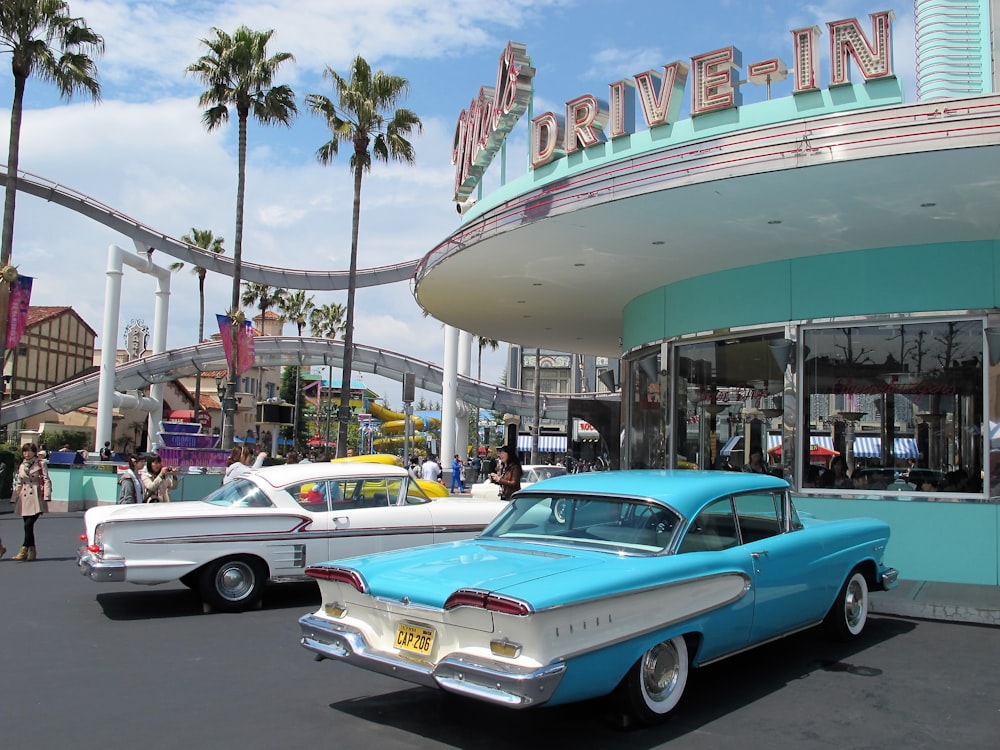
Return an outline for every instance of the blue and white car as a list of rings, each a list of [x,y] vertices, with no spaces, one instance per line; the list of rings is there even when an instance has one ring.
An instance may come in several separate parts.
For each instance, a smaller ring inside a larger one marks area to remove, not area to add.
[[[519,493],[478,538],[313,565],[305,572],[319,581],[322,603],[318,611],[300,618],[301,645],[320,656],[511,708],[561,704],[615,693],[625,712],[647,724],[664,719],[673,711],[684,692],[690,669],[824,621],[834,635],[846,640],[860,635],[867,621],[870,590],[892,588],[898,573],[883,563],[890,527],[872,518],[822,522],[797,514],[786,482],[772,476],[747,473],[643,470],[570,475],[543,481]]]

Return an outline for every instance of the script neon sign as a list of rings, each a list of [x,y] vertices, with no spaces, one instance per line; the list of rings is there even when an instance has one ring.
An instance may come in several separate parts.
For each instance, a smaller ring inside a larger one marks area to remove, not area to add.
[[[792,76],[794,96],[819,90],[819,26],[791,30],[794,67],[791,71],[779,57],[748,63],[744,82],[736,72],[742,67],[742,54],[734,45],[691,57],[690,64],[677,61],[610,84],[607,101],[588,93],[567,101],[564,116],[549,111],[531,119],[529,138],[529,161],[534,169],[568,154],[635,132],[636,95],[646,127],[653,128],[677,122],[689,74],[691,79],[691,117],[696,117],[742,105],[740,84],[769,85]],[[501,56],[495,88],[484,87],[460,116],[455,133],[452,162],[456,165],[455,200],[461,202],[470,197],[504,140],[530,103],[534,73],[524,45],[511,42]],[[828,22],[830,58],[830,88],[850,84],[851,59],[865,81],[893,78],[891,32],[892,10],[870,14],[872,35],[867,37],[856,18]]]

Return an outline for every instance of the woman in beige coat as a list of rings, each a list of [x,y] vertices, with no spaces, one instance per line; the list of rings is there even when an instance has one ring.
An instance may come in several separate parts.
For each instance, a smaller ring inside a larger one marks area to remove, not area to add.
[[[37,555],[34,533],[35,522],[47,509],[47,503],[51,501],[52,487],[48,472],[44,464],[38,457],[38,447],[33,443],[25,443],[21,449],[23,459],[18,469],[14,482],[14,513],[23,517],[24,529],[24,540],[20,550],[13,559],[19,561],[34,561]]]

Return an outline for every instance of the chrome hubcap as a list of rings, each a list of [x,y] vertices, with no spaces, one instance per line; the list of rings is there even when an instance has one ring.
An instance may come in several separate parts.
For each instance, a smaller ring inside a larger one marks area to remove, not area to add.
[[[845,602],[845,610],[847,623],[851,628],[855,628],[860,622],[864,613],[864,593],[860,583],[856,580],[852,580],[849,585],[846,593]]]
[[[676,687],[679,675],[678,664],[678,656],[676,650],[670,642],[659,644],[644,655],[642,663],[642,682],[644,690],[651,700],[655,702],[661,702],[669,698]]]
[[[252,589],[254,584],[254,575],[252,569],[244,563],[231,563],[221,570],[217,578],[218,590],[221,595],[228,600],[237,601],[246,597]]]

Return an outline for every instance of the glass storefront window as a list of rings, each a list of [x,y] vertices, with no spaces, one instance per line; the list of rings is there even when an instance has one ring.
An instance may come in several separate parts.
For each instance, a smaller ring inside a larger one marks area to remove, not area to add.
[[[630,467],[754,470],[784,476],[797,487],[887,493],[1000,494],[1000,396],[991,393],[989,419],[984,419],[984,322],[979,317],[960,320],[915,320],[801,327],[788,331],[744,332],[720,339],[670,343],[640,352],[628,361],[629,417],[627,456]],[[986,329],[986,340],[996,339],[996,364],[990,363],[990,388],[1000,392],[1000,327]],[[987,475],[996,489],[983,490]]]
[[[983,491],[983,323],[979,320],[858,325],[803,330],[800,339],[803,348],[802,391],[803,426],[809,425],[812,445],[827,445],[836,453],[831,456],[811,456],[803,461],[803,486],[861,490],[979,493]]]

